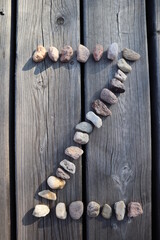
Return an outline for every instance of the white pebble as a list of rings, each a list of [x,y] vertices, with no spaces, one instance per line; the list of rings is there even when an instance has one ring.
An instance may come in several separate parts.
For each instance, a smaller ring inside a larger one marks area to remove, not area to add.
[[[102,122],[101,118],[96,115],[93,111],[89,111],[86,115],[86,118],[90,121],[96,126],[94,127],[100,128],[102,126]]]

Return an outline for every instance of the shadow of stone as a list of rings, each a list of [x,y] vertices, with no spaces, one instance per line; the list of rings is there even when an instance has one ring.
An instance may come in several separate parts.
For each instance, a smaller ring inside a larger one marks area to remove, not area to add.
[[[32,57],[30,57],[23,67],[22,70],[22,71],[26,71],[30,70],[35,67],[37,63],[35,63],[32,59]]]
[[[35,217],[32,215],[34,208],[33,208],[29,210],[24,216],[22,220],[22,224],[25,226],[26,226],[30,225],[39,220],[39,219]]]

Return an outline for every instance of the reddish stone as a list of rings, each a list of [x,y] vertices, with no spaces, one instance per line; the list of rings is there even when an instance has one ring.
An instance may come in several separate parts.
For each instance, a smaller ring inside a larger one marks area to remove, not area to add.
[[[96,44],[96,45],[93,51],[93,57],[95,61],[99,61],[101,58],[103,54],[103,46],[99,44]]]
[[[130,217],[136,217],[142,214],[143,214],[143,210],[141,204],[137,202],[130,202],[128,205],[128,217],[132,218]]]

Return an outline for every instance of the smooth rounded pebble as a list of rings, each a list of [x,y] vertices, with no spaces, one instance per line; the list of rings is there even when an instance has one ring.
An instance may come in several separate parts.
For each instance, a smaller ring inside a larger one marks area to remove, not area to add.
[[[47,54],[47,52],[45,48],[41,45],[38,45],[37,49],[36,50],[33,55],[33,57],[32,57],[34,62],[40,62],[44,60]]]
[[[124,219],[126,206],[125,205],[124,201],[118,201],[120,202],[116,202],[114,205],[114,207],[116,215],[117,220],[120,221]]]
[[[48,186],[52,189],[63,189],[66,183],[66,181],[62,179],[58,178],[54,176],[50,176],[47,180],[47,182]]]
[[[140,54],[130,49],[126,48],[124,48],[122,52],[124,58],[131,61],[136,61],[140,59]]]
[[[76,170],[76,168],[75,164],[65,159],[60,162],[60,166],[64,168],[67,172],[74,174],[75,174]]]
[[[54,62],[57,62],[59,58],[59,52],[57,48],[53,46],[52,46],[50,47],[49,47],[48,51],[48,55],[50,59]]]
[[[108,59],[113,60],[117,59],[118,55],[118,44],[116,43],[112,43],[109,47],[107,53],[107,55]]]
[[[79,131],[80,131],[90,134],[93,130],[93,128],[91,124],[87,122],[83,121],[85,122],[80,122],[80,123],[76,125],[75,129]]]
[[[60,61],[63,62],[69,62],[73,55],[73,50],[71,46],[68,45],[64,46],[65,47],[61,50],[61,54]]]
[[[123,82],[127,79],[127,75],[123,73],[119,68],[116,74],[115,72],[115,78],[122,82]]]
[[[56,193],[52,192],[49,190],[44,190],[40,192],[37,194],[43,198],[50,200],[54,200],[55,202],[56,198],[57,200]]]
[[[103,207],[102,212],[103,213],[101,213],[104,218],[106,219],[110,219],[112,215],[112,208],[107,204],[106,203]]]
[[[99,61],[101,58],[103,54],[103,46],[99,44],[96,44],[95,48],[93,50],[93,57],[95,61]]]
[[[65,149],[65,154],[70,157],[76,160],[77,159],[82,155],[84,151],[80,148],[75,146],[71,146]]]
[[[50,210],[48,206],[47,205],[39,204],[37,205],[36,205],[34,210],[32,214],[33,216],[38,217],[44,217],[49,214]]]
[[[74,136],[74,140],[75,142],[83,145],[83,144],[87,144],[89,141],[89,135],[86,133],[84,133],[77,131]]]
[[[110,104],[114,104],[118,102],[118,99],[115,94],[110,91],[109,89],[105,88],[103,89],[102,90],[100,96],[101,99],[105,102]]]
[[[125,85],[120,81],[115,78],[114,77],[111,81],[111,87],[113,92],[118,93],[124,93],[125,91]]]
[[[92,201],[88,204],[87,209],[87,213],[89,217],[97,217],[99,215],[100,211],[100,206],[97,202],[93,201]]]
[[[121,59],[119,59],[117,64],[120,69],[124,72],[128,73],[131,72],[132,68],[122,57]]]
[[[58,168],[56,172],[56,176],[59,178],[66,180],[70,179],[70,176],[64,171],[62,170],[64,169]]]
[[[104,103],[99,99],[95,100],[92,104],[92,108],[95,110],[96,114],[106,117],[112,115],[111,111],[110,111]]]
[[[83,202],[81,201],[76,201],[72,202],[69,206],[69,212],[72,219],[76,220],[80,219],[83,213],[84,209]]]
[[[128,205],[128,217],[131,217],[129,218],[133,217],[133,218],[143,214],[143,210],[141,204],[137,202],[130,202]]]
[[[77,52],[77,61],[82,62],[80,63],[84,63],[88,60],[90,53],[90,52],[87,47],[83,46],[85,45],[80,44],[78,47]]]
[[[56,207],[56,217],[63,220],[67,218],[67,214],[66,207],[65,203],[61,202],[57,204]]]
[[[96,115],[93,111],[89,111],[86,115],[86,118],[90,121],[96,126],[94,127],[100,128],[102,125],[102,121],[100,117]]]

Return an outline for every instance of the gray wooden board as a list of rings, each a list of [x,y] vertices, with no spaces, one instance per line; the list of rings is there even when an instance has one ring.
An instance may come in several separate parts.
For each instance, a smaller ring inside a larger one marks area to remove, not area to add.
[[[86,184],[87,202],[93,200],[99,202],[101,206],[105,203],[112,205],[117,201],[124,200],[126,204],[131,201],[137,201],[142,203],[144,213],[142,216],[132,220],[126,219],[120,223],[116,221],[115,216],[110,220],[105,220],[100,216],[94,220],[87,217],[87,223],[86,227],[87,233],[87,240],[101,239],[116,240],[136,240],[147,240],[151,239],[151,147],[150,114],[150,101],[147,50],[146,22],[145,15],[145,0],[125,1],[84,0],[84,44],[92,51],[96,43],[102,44],[106,50],[111,42],[118,42],[120,52],[125,46],[133,49],[141,54],[141,58],[138,62],[132,63],[132,71],[128,76],[126,83],[126,92],[118,97],[118,104],[111,107],[112,115],[103,121],[103,125],[101,129],[95,129],[93,133],[90,137],[90,141],[87,146],[86,157]],[[109,83],[117,70],[116,63],[107,60],[105,52],[102,59],[99,63],[95,63],[91,57],[85,65],[85,111],[91,110],[91,103],[94,99],[99,98],[100,90],[105,87],[109,87]]]
[[[10,199],[9,195],[10,191],[9,172],[9,103],[10,69],[10,39],[11,35],[10,31],[11,27],[11,4],[9,0],[1,0],[0,3],[0,48],[0,77],[1,75],[0,82],[0,191],[1,195],[0,200],[0,204],[1,208],[0,213],[0,239],[6,239],[6,240],[10,239]]]
[[[81,119],[81,93],[80,64],[74,60],[69,63],[62,64],[61,62],[53,63],[47,58],[44,62],[38,64],[34,63],[31,58],[33,50],[40,44],[44,45],[48,49],[49,46],[54,45],[60,50],[64,45],[70,44],[75,51],[80,41],[80,21],[79,0],[49,0],[21,1],[19,0],[17,6],[17,48],[16,71],[16,178],[17,220],[17,239],[21,240],[36,239],[40,240],[43,239],[82,239],[82,220],[74,221],[69,217],[64,221],[56,219],[54,204],[41,199],[37,195],[38,191],[47,188],[46,179],[51,175],[55,173],[60,161],[66,157],[64,153],[65,148],[73,144],[74,127]],[[71,201],[82,199],[81,158],[75,162],[77,168],[77,172],[67,183],[66,187],[62,190],[57,191],[57,202],[65,202],[68,206]],[[51,212],[45,219],[36,219],[32,215],[34,205],[43,202],[51,207]]]

